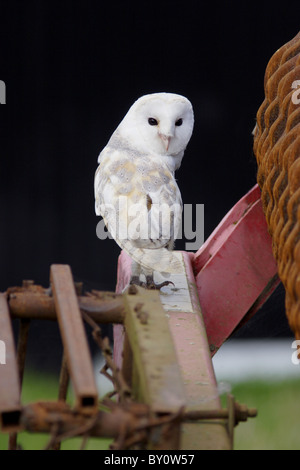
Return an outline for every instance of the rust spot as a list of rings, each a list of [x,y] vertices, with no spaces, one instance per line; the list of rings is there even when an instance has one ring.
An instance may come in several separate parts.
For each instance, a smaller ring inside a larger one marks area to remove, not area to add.
[[[143,309],[144,303],[140,302],[138,303],[137,303],[134,309],[134,310],[137,314],[137,318],[139,319],[141,324],[147,324],[148,322],[149,313],[144,310]]]

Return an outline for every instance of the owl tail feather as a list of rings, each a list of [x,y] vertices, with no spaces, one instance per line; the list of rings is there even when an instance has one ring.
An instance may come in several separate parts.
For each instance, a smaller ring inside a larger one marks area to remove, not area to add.
[[[131,242],[127,241],[118,242],[121,248],[125,250],[132,259],[141,265],[148,269],[162,273],[169,273],[174,274],[182,272],[184,268],[181,261],[178,258],[173,251],[170,251],[165,248],[149,249],[142,248],[144,249],[134,247]]]

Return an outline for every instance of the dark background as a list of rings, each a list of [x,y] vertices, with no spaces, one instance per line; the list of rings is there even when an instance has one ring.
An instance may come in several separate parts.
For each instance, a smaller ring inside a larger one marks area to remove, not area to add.
[[[193,104],[195,115],[195,129],[177,177],[184,203],[205,203],[205,236],[209,235],[229,209],[256,183],[256,164],[252,149],[252,134],[256,113],[264,98],[263,84],[264,72],[269,59],[277,49],[296,35],[299,29],[299,2],[273,2],[135,1],[58,1],[35,1],[0,1],[0,79],[5,81],[7,89],[7,104],[1,107],[0,234],[0,290],[19,284],[25,279],[32,279],[45,286],[49,286],[49,268],[52,263],[66,263],[71,266],[75,279],[85,281],[88,287],[115,290],[118,249],[113,240],[99,241],[95,232],[98,219],[94,213],[93,179],[99,153],[133,102],[143,94],[160,91],[180,93],[188,97]],[[246,332],[250,336],[275,336],[289,333],[283,310],[283,291],[281,287]],[[176,247],[184,249],[180,241]]]

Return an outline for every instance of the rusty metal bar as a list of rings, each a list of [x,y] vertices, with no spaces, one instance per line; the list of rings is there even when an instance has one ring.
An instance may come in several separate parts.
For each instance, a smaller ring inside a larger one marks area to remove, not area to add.
[[[20,382],[21,386],[22,386],[25,367],[26,353],[28,338],[29,333],[30,321],[29,319],[21,319],[20,321],[19,328],[19,332],[17,350],[17,360],[19,372]]]
[[[113,449],[129,449],[133,444],[144,446],[148,444],[151,431],[161,440],[161,428],[168,426],[174,427],[184,421],[195,422],[195,423],[211,421],[212,425],[218,427],[220,421],[225,423],[232,437],[234,427],[241,421],[247,421],[248,418],[255,417],[257,413],[255,409],[249,409],[244,405],[237,404],[232,395],[228,395],[228,409],[208,409],[196,411],[182,411],[176,415],[170,415],[154,416],[150,406],[139,403],[128,403],[122,406],[114,402],[107,402],[108,411],[98,411],[92,418],[84,413],[76,411],[64,402],[38,402],[24,406],[22,412],[22,424],[24,429],[30,432],[49,433],[53,435],[52,443],[58,448],[61,441],[67,438],[78,436],[116,438]],[[56,433],[53,433],[53,428],[56,428]],[[166,450],[172,450],[169,446]]]
[[[113,402],[107,404],[109,411],[99,411],[91,417],[79,411],[74,410],[67,404],[63,402],[38,402],[24,406],[22,413],[22,424],[24,429],[30,432],[48,433],[52,434],[51,444],[57,444],[66,438],[81,436],[115,438],[114,449],[122,450],[130,448],[133,445],[141,445],[144,447],[149,441],[149,433],[153,430],[158,430],[166,426],[171,425],[179,418],[176,416],[169,416],[153,417],[152,413],[148,406],[143,404],[137,403],[126,404],[126,406],[120,406]],[[53,434],[53,428],[57,430]],[[156,433],[157,438],[160,433]]]
[[[97,392],[89,349],[81,315],[78,304],[71,271],[69,265],[52,265],[50,271],[50,276],[55,305],[57,312],[58,320],[69,370],[76,397],[76,407],[90,412],[96,409],[97,405]]]
[[[72,438],[81,434],[80,430],[86,428],[87,418],[87,414],[73,410],[66,402],[37,402],[24,406],[22,414],[22,423],[25,429],[30,432],[48,433],[52,431],[54,425],[58,423],[61,436],[72,432]],[[110,413],[101,411],[97,413],[98,420],[96,425],[90,431],[90,435],[94,436],[111,438],[118,437],[123,424],[126,422],[128,434],[135,428],[136,423],[134,418],[130,412],[123,411],[121,408],[117,408]]]
[[[63,355],[60,374],[59,383],[59,387],[58,400],[66,402],[68,387],[70,379],[67,362],[67,357],[65,353],[63,353]],[[60,450],[60,442],[54,442],[52,446],[50,445],[51,450]]]
[[[223,409],[219,410],[217,409],[215,410],[210,410],[188,411],[183,415],[186,420],[201,420],[212,419],[228,419],[229,415],[229,411],[227,409]],[[255,409],[250,409],[245,417],[245,418],[241,414],[242,418],[241,421],[246,421],[248,417],[256,417],[257,415],[257,410]]]
[[[20,429],[19,421],[21,408],[20,401],[20,381],[15,349],[14,339],[6,296],[6,295],[0,292],[0,344],[1,352],[0,375],[0,408],[1,428],[3,432],[13,432]]]
[[[26,318],[46,320],[57,320],[55,306],[53,297],[46,293],[46,289],[41,289],[40,291],[26,290],[22,288],[15,288],[8,290],[8,301],[12,318]],[[98,323],[123,323],[125,313],[122,296],[109,292],[105,292],[93,291],[94,295],[78,296],[78,301],[80,309],[89,313],[92,318]]]
[[[17,348],[17,361],[19,373],[20,388],[22,389],[23,378],[24,374],[25,367],[26,353],[30,324],[30,320],[26,319],[21,319],[19,325],[18,341]],[[8,448],[10,450],[17,450],[17,432],[12,432],[9,437],[9,441]]]
[[[67,361],[67,357],[65,353],[63,353],[62,363],[61,368],[59,382],[59,390],[58,399],[61,400],[65,401],[67,397],[67,393],[69,382],[70,377],[68,369]]]

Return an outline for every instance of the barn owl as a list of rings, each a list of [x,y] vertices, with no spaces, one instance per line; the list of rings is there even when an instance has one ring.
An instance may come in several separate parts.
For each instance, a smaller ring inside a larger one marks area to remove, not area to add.
[[[189,100],[181,95],[169,93],[155,93],[142,96],[131,107],[100,154],[98,160],[99,165],[96,171],[94,184],[95,196],[95,210],[97,215],[101,215],[108,230],[119,246],[127,252],[133,260],[131,283],[142,285],[148,288],[159,288],[170,283],[170,280],[155,285],[152,272],[157,271],[166,276],[183,270],[181,264],[173,251],[174,241],[181,226],[182,203],[180,191],[175,180],[174,173],[180,166],[184,152],[192,134],[194,121],[193,109]]]

